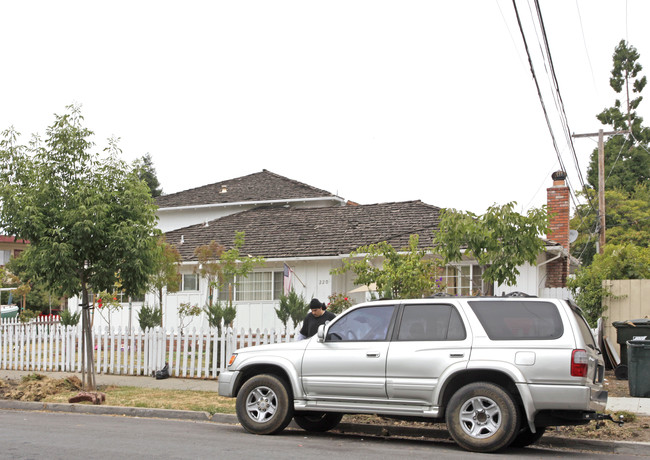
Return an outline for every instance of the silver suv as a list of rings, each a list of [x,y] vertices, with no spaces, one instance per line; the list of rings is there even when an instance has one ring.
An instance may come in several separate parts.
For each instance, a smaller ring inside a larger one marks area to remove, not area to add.
[[[586,424],[606,407],[607,392],[603,390],[604,363],[590,330],[578,307],[564,300],[515,297],[438,297],[426,299],[377,301],[354,306],[324,326],[310,339],[298,342],[250,347],[238,350],[231,358],[228,370],[219,375],[219,395],[236,398],[237,418],[247,431],[257,434],[272,434],[282,431],[293,418],[300,427],[310,431],[326,431],[335,427],[345,413],[374,414],[403,419],[446,423],[452,437],[461,446],[470,451],[491,452],[510,446],[522,447],[537,442],[548,426]]]

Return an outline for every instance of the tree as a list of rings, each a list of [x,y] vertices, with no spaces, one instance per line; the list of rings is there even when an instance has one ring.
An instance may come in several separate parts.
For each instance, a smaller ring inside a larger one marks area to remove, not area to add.
[[[222,255],[225,251],[225,247],[213,240],[210,243],[196,247],[194,252],[199,264],[198,272],[200,276],[206,279],[208,284],[208,297],[207,306],[213,305],[214,293],[214,289],[219,287],[219,283],[223,276],[223,269],[219,260]]]
[[[91,131],[84,126],[79,108],[70,106],[64,115],[55,115],[55,122],[47,129],[44,143],[35,135],[27,146],[17,144],[18,133],[11,129],[5,131],[0,146],[0,226],[5,232],[31,242],[23,254],[30,265],[29,270],[54,291],[70,296],[81,294],[83,309],[82,317],[83,341],[82,365],[84,389],[95,390],[95,378],[89,308],[89,291],[110,290],[118,279],[127,295],[140,295],[145,291],[154,266],[156,235],[156,209],[146,184],[138,178],[137,173],[118,158],[120,151],[114,139],[109,140],[104,156],[92,152]]]
[[[640,56],[636,49],[622,39],[613,53],[613,68],[611,72],[610,85],[618,95],[624,91],[625,105],[619,98],[615,100],[614,106],[603,110],[596,118],[603,124],[612,126],[616,130],[624,130],[631,129],[632,133],[621,136],[614,136],[607,140],[604,149],[606,188],[611,189],[617,188],[632,193],[637,184],[647,183],[650,178],[650,156],[648,152],[648,145],[650,141],[650,129],[642,125],[643,118],[638,115],[636,111],[643,98],[640,94],[647,83],[646,77],[639,75],[642,70],[641,64],[637,62]],[[598,189],[598,148],[591,155],[587,176],[588,182],[594,190]],[[631,98],[635,94],[639,95],[635,98]]]
[[[624,245],[615,245],[607,244],[603,254],[596,254],[590,266],[582,267],[577,271],[575,278],[568,280],[567,284],[572,293],[575,300],[585,313],[586,318],[593,328],[603,313],[602,299],[610,294],[607,289],[603,287],[603,280],[636,279],[645,279],[650,277],[650,247],[641,248],[630,244]]]
[[[391,297],[396,299],[421,297],[442,291],[443,287],[438,283],[437,278],[439,269],[437,260],[424,257],[428,254],[427,249],[419,249],[419,236],[415,234],[409,237],[409,246],[399,251],[386,242],[382,242],[360,247],[350,253],[349,259],[343,259],[343,266],[332,270],[332,274],[341,274],[351,270],[357,275],[353,283],[369,285],[375,283],[380,292],[387,290]],[[381,259],[381,265],[377,262]]]
[[[184,334],[184,330],[187,325],[186,322],[192,319],[192,318],[200,315],[202,311],[201,308],[196,305],[192,305],[188,302],[184,303],[181,303],[178,309],[179,324],[179,328],[181,336],[185,335]]]
[[[650,154],[649,156],[650,129],[643,126],[643,119],[636,112],[643,98],[641,93],[647,82],[646,77],[640,75],[642,67],[638,60],[640,56],[636,49],[622,39],[615,49],[613,56],[613,68],[611,72],[610,85],[618,95],[623,93],[624,103],[619,98],[615,100],[614,106],[604,110],[596,116],[602,124],[611,126],[616,130],[632,130],[630,134],[613,136],[604,144],[605,175],[606,229],[607,243],[617,245],[631,243],[647,248],[650,229],[650,189],[647,185],[650,177]],[[595,191],[598,187],[598,149],[592,152],[587,177],[589,185],[580,194],[588,198],[589,203],[578,206],[574,217],[571,222],[571,228],[578,231],[579,236],[571,249],[572,254],[580,259],[583,265],[590,265],[596,252],[596,234],[598,230],[598,216],[594,205],[595,199]]]
[[[199,274],[208,280],[208,299],[204,309],[211,327],[217,326],[220,332],[222,320],[225,326],[231,326],[236,316],[236,309],[233,305],[232,290],[232,284],[236,279],[247,277],[254,267],[264,263],[264,258],[251,256],[241,257],[241,251],[245,243],[245,232],[236,232],[233,247],[227,251],[224,246],[214,241],[206,245],[199,246],[194,250],[199,262]],[[219,302],[214,302],[214,290],[215,286],[221,292],[229,294],[225,307]]]
[[[155,198],[162,194],[162,189],[158,180],[151,156],[149,153],[148,153],[134,161],[133,166],[137,173],[139,179],[145,181],[150,191],[152,197]]]
[[[525,216],[514,211],[515,201],[502,206],[492,205],[484,215],[476,215],[470,212],[461,212],[451,209],[444,211],[441,216],[438,232],[434,234],[434,251],[441,255],[445,264],[462,260],[463,255],[474,257],[483,270],[482,278],[485,282],[512,285],[516,283],[519,272],[518,267],[525,263],[536,264],[538,255],[546,248],[541,236],[548,232],[548,217],[545,207],[529,210]]]
[[[650,187],[646,184],[637,184],[632,193],[619,189],[605,190],[606,210],[606,227],[607,243],[617,245],[632,244],[641,247],[648,247],[650,243]],[[571,246],[571,254],[580,259],[584,266],[590,265],[596,252],[596,243],[598,239],[596,232],[598,217],[596,210],[587,203],[579,205],[574,216],[571,221],[571,228],[577,230],[579,235],[577,239]],[[594,190],[588,189],[581,194],[589,194],[593,199],[595,194]]]
[[[149,281],[149,290],[158,297],[158,307],[160,312],[158,325],[163,326],[163,317],[162,313],[163,305],[163,296],[165,289],[169,293],[177,292],[180,287],[180,277],[178,273],[178,266],[182,260],[179,252],[174,246],[167,243],[163,235],[156,240],[156,247],[154,263],[154,269]]]

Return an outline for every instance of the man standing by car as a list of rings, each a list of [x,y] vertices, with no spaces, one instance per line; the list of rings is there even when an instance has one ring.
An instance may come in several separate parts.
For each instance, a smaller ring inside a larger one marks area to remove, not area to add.
[[[317,333],[319,326],[335,318],[335,314],[326,310],[327,306],[314,297],[310,303],[309,307],[311,311],[308,313],[303,321],[303,325],[298,335],[297,340],[302,340],[311,337]]]

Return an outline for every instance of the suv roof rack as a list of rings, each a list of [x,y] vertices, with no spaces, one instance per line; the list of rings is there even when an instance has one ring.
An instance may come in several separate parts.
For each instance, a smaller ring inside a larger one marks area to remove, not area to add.
[[[514,291],[506,294],[502,294],[502,297],[525,297],[527,298],[536,297],[538,296],[528,294],[520,291]]]

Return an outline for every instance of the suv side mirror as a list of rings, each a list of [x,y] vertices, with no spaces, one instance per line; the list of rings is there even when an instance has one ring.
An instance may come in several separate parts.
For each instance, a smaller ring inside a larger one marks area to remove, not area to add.
[[[317,335],[317,339],[319,343],[320,343],[324,342],[325,334],[325,329],[326,325],[320,325],[318,328]]]

